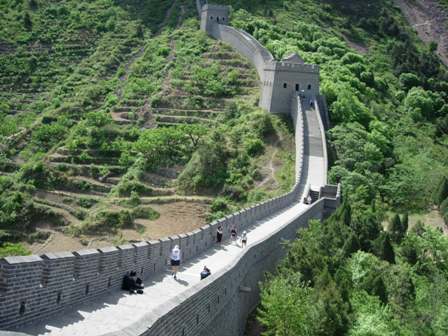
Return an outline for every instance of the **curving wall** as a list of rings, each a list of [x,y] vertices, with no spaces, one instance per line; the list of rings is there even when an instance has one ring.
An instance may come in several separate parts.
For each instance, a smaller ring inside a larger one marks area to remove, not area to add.
[[[140,276],[146,279],[165,270],[170,251],[175,244],[180,245],[185,260],[198,256],[213,245],[217,226],[221,225],[224,229],[224,239],[228,239],[231,226],[235,226],[241,230],[298,202],[300,197],[307,192],[304,175],[304,159],[305,133],[301,98],[293,96],[291,114],[294,122],[296,147],[296,182],[291,191],[283,195],[242,210],[189,233],[171,236],[163,239],[100,249],[73,252],[50,253],[39,256],[11,257],[0,259],[0,329],[6,329],[44,318],[84,301],[99,300],[106,292],[119,290],[123,276],[130,270],[137,270]],[[135,325],[132,334],[123,329],[122,335],[227,335],[241,334],[245,318],[258,301],[257,284],[266,270],[271,270],[284,252],[279,243],[284,239],[294,239],[297,228],[306,226],[310,218],[321,219],[333,211],[340,203],[340,188],[335,186],[324,186],[320,191],[321,198],[303,213],[299,214],[286,225],[260,242],[251,246],[231,265],[224,271],[183,292],[181,304],[178,300],[165,305],[158,310],[158,318],[143,323],[146,327],[137,333]],[[267,61],[272,60],[272,55],[249,34],[224,25],[216,25],[215,36],[232,45],[252,62],[259,72]],[[197,0],[198,11],[205,1]],[[321,119],[322,138],[326,139]],[[246,294],[247,288],[253,290]]]
[[[219,24],[221,25],[214,25],[210,32],[211,36],[232,46],[235,50],[248,59],[257,70],[260,80],[263,82],[265,63],[274,59],[269,51],[265,48],[255,39],[249,34],[241,30],[236,29],[230,26]]]

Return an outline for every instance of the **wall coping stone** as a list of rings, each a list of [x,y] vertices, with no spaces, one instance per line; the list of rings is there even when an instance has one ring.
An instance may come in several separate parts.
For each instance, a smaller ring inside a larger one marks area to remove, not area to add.
[[[7,263],[13,265],[11,264],[29,263],[38,262],[42,262],[43,260],[40,256],[36,255],[31,255],[27,256],[11,256],[3,258]]]
[[[79,257],[85,256],[99,254],[99,251],[94,249],[85,249],[83,250],[75,251],[72,253],[76,256],[81,256]]]
[[[148,246],[148,243],[146,241],[142,241],[140,242],[132,243],[133,246],[137,248],[139,247],[143,247]]]
[[[125,245],[121,245],[117,246],[117,249],[125,251],[123,250],[130,250],[136,248],[131,244],[123,244]]]
[[[60,252],[46,253],[42,255],[41,256],[42,259],[51,260],[60,259],[64,259],[75,258],[75,255],[71,252],[67,252],[63,251],[65,252]]]
[[[118,248],[115,246],[106,246],[108,247],[103,247],[98,249],[99,252],[102,253],[107,253],[111,252],[118,251]]]

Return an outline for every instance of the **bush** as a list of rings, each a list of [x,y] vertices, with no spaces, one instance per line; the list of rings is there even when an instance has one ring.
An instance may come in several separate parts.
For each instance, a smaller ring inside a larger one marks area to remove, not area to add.
[[[15,256],[22,256],[29,255],[32,253],[26,249],[23,245],[19,244],[9,243],[5,243],[1,245],[0,246],[0,258],[2,257]]]

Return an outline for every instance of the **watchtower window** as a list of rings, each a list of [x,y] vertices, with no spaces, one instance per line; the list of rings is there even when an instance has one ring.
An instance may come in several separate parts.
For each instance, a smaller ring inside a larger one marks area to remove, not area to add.
[[[283,85],[283,89],[284,87],[286,90],[287,86],[287,83],[284,83]]]
[[[213,16],[210,16],[210,19],[213,20]]]
[[[299,91],[300,90],[300,86],[301,85],[297,84],[295,86],[295,91]]]
[[[219,17],[216,18],[216,19],[219,24]]]
[[[225,21],[225,17],[222,17],[222,21],[224,22]]]
[[[308,85],[308,90],[311,90],[311,84]]]

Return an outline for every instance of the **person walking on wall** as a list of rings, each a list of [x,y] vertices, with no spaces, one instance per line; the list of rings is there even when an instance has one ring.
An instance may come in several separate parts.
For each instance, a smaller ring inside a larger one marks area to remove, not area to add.
[[[176,278],[177,280],[177,275],[179,264],[180,266],[181,258],[181,251],[178,245],[175,245],[171,252],[170,262],[171,264],[172,270],[172,274],[175,280]]]
[[[216,236],[216,241],[217,243],[221,243],[223,235],[223,230],[221,225],[219,225],[217,229]]]
[[[241,244],[242,248],[245,248],[247,244],[247,232],[245,231],[243,231],[241,238]]]
[[[235,242],[237,238],[237,231],[235,226],[232,226],[232,228],[230,232],[231,238],[233,243],[234,242]]]

